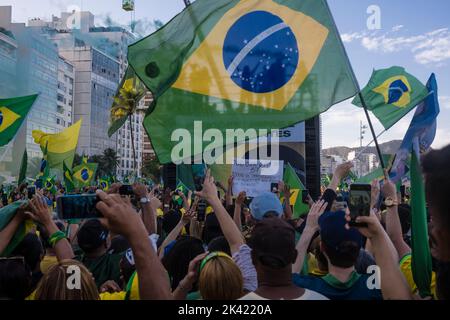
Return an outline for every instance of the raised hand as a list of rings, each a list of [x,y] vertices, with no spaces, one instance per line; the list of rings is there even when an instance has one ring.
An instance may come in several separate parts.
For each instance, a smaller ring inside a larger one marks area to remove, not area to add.
[[[317,231],[319,230],[319,225],[318,221],[320,216],[322,215],[326,208],[328,204],[328,203],[323,200],[321,200],[313,204],[307,216],[306,220],[306,224],[305,228],[308,228],[312,230]]]

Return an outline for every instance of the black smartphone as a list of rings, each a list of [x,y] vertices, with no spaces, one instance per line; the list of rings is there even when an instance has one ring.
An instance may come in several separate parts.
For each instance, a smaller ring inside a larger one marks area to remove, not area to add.
[[[270,191],[274,193],[277,193],[278,191],[278,183],[271,183]]]
[[[251,197],[246,197],[244,201],[244,204],[248,207],[249,207],[251,202],[252,202],[253,198]]]
[[[302,190],[302,203],[307,204],[308,204],[308,200],[309,192],[308,190]]]
[[[353,184],[350,186],[349,201],[349,207],[351,219],[350,226],[359,226],[363,227],[368,225],[365,224],[357,223],[355,221],[358,216],[370,216],[371,192],[371,184]]]
[[[96,209],[96,205],[99,200],[96,194],[83,194],[81,195],[68,195],[57,197],[56,201],[57,203],[57,214],[58,218],[63,220],[74,219],[90,219],[102,217],[102,214]]]
[[[203,176],[196,176],[195,175],[194,180],[195,191],[201,191],[203,187],[204,178],[206,178]]]
[[[204,221],[205,221],[206,211],[207,204],[206,201],[202,200],[201,199],[198,203],[197,208],[197,221],[201,222]]]
[[[28,188],[27,186],[27,191],[28,199],[32,199],[33,195],[34,196],[36,192],[36,187],[34,186],[29,186]]]
[[[134,194],[133,189],[134,188],[130,185],[123,185],[121,186],[120,186],[119,190],[119,194],[121,195],[125,195],[125,196],[129,195],[133,195]]]

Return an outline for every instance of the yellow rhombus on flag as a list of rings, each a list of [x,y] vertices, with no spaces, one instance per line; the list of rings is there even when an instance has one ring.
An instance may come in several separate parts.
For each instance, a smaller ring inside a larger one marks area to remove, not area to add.
[[[45,133],[39,130],[33,130],[32,135],[36,144],[40,145],[43,151],[48,142],[47,158],[48,164],[50,168],[58,168],[63,169],[63,162],[65,161],[68,167],[72,166],[74,156],[78,141],[82,120],[81,118],[80,120],[60,133],[52,134]]]

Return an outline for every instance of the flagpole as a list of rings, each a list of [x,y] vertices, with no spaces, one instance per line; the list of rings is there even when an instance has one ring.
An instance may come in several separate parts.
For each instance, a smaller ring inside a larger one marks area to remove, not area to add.
[[[342,42],[339,31],[336,24],[331,11],[328,4],[327,0],[323,0],[324,4],[327,9],[334,26],[336,32],[339,36],[338,41],[340,44],[342,51],[344,55],[347,60],[354,83],[358,90],[358,94],[366,116],[375,144],[380,162],[383,172],[385,171],[385,166],[384,162],[378,142],[368,111],[366,103],[362,94],[360,86],[353,69],[350,62],[346,49]]]

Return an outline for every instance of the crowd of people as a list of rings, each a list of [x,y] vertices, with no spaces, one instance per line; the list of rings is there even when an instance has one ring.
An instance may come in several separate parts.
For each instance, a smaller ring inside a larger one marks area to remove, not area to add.
[[[0,233],[0,299],[29,300],[136,300],[140,299],[219,300],[329,300],[446,299],[450,298],[450,210],[445,186],[450,185],[450,145],[443,149],[430,151],[421,159],[425,182],[433,272],[430,297],[420,296],[412,274],[412,252],[409,238],[411,226],[411,207],[399,196],[395,185],[386,178],[381,185],[376,180],[371,185],[371,214],[357,218],[358,226],[349,226],[350,212],[337,187],[350,171],[353,164],[345,163],[337,167],[330,183],[319,199],[309,199],[310,212],[302,218],[294,219],[288,201],[280,201],[281,194],[290,195],[289,187],[280,182],[279,193],[267,193],[256,197],[248,204],[245,191],[233,199],[231,176],[222,194],[209,171],[205,175],[201,190],[185,195],[177,190],[151,188],[135,182],[132,196],[119,195],[120,184],[113,184],[106,193],[99,189],[95,191],[99,200],[96,207],[103,217],[81,221],[59,220],[54,214],[53,197],[38,190],[29,202],[19,189],[11,203],[4,203],[0,215],[7,210],[17,210]],[[28,222],[20,241],[9,251],[24,221],[35,223],[31,226]],[[377,207],[378,195],[393,200],[393,205]],[[379,279],[371,287],[371,267],[377,265]],[[80,278],[72,282],[73,270],[79,270]],[[204,219],[199,213],[203,203],[207,205]]]

